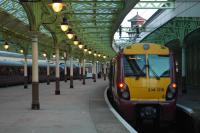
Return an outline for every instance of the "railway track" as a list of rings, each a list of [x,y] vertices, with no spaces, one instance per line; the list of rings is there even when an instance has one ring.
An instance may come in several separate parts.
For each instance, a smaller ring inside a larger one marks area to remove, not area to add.
[[[188,127],[183,127],[182,120],[180,120],[180,115],[175,122],[169,125],[170,124],[163,124],[158,127],[154,125],[152,121],[147,121],[143,122],[143,124],[139,126],[141,127],[136,127],[134,124],[129,122],[130,125],[138,131],[138,133],[194,133],[189,129],[186,128]],[[113,107],[117,112],[117,109],[108,92],[108,98],[110,102]]]

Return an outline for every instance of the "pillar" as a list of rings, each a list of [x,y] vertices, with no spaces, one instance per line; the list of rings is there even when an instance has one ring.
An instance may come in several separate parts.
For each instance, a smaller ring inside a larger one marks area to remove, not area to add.
[[[68,53],[64,52],[64,58],[65,62],[64,71],[64,79],[66,83],[67,81],[67,64],[66,66],[67,58],[67,54]]]
[[[28,88],[28,80],[27,67],[27,55],[25,55],[24,60],[24,88]]]
[[[185,58],[185,47],[183,47],[182,50],[182,72],[181,70],[182,78],[182,86],[181,84],[182,88],[182,92],[185,93],[187,93],[187,90],[185,85],[186,79],[185,74],[186,72],[185,61],[186,63]]]
[[[65,59],[65,63],[64,72],[65,78],[65,82],[67,82],[67,68],[66,61]]]
[[[81,66],[81,60],[79,63],[79,79],[81,80],[82,79],[82,75]]]
[[[93,82],[96,82],[96,62],[93,62],[93,70],[92,68],[93,72]]]
[[[103,63],[103,72],[104,80],[106,80],[106,63]]]
[[[59,64],[59,48],[60,47],[56,46],[56,84],[55,95],[60,95],[60,77]]]
[[[70,59],[70,88],[73,88],[73,65],[72,56]]]
[[[47,58],[47,85],[51,84],[50,83],[50,71],[49,60]]]
[[[35,34],[32,38],[32,104],[31,108],[34,110],[38,110],[40,109],[39,98],[39,84],[38,80],[39,82],[38,77],[38,39],[36,35]]]
[[[82,62],[83,66],[82,64],[83,68],[83,85],[85,85],[85,80],[86,76],[85,69],[85,59],[83,59]]]

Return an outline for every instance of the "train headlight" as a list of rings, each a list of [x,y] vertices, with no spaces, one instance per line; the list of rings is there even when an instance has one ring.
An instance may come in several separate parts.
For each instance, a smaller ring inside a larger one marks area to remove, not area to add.
[[[118,93],[121,98],[128,100],[130,99],[130,94],[128,86],[124,83],[119,83],[118,86]]]
[[[119,85],[118,85],[120,89],[123,89],[124,87],[124,83],[119,83]]]
[[[168,92],[167,94],[167,98],[168,100],[173,98],[173,93],[172,92]]]
[[[129,92],[125,91],[122,92],[122,97],[125,99],[129,99],[130,95],[129,96]]]
[[[166,100],[170,100],[174,99],[176,95],[176,91],[177,87],[176,83],[172,83],[170,86],[169,84],[166,95]]]

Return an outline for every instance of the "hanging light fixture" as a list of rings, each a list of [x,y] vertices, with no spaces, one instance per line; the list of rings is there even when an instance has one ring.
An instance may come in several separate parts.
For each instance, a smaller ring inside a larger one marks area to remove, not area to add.
[[[55,53],[52,54],[53,58],[57,57],[56,56]]]
[[[98,57],[101,57],[101,54],[99,52]]]
[[[63,20],[63,21],[60,26],[62,31],[65,32],[69,29],[69,25],[68,24],[67,19],[64,15]]]
[[[90,48],[88,51],[89,54],[92,54],[92,52]]]
[[[86,45],[84,48],[84,52],[87,52],[88,50]]]
[[[49,5],[52,7],[53,11],[57,13],[61,11],[65,5],[66,4],[62,3],[62,0],[53,0],[51,4]]]
[[[103,55],[103,58],[106,59],[106,57],[107,56]]]
[[[25,50],[21,49],[19,50],[22,55],[24,52],[24,51]]]
[[[84,45],[80,42],[78,46],[81,50],[82,49]]]
[[[46,52],[44,52],[42,53],[43,57],[47,58],[45,57],[47,56]]]
[[[4,49],[7,50],[8,50],[9,46],[8,42],[6,41],[5,40]]]
[[[96,50],[94,53],[95,58],[97,55]]]
[[[75,36],[74,41],[73,40],[74,45],[78,45],[79,43],[77,36]]]
[[[74,33],[73,33],[72,29],[68,29],[70,30],[67,32],[67,35],[68,39],[72,39],[74,37]]]

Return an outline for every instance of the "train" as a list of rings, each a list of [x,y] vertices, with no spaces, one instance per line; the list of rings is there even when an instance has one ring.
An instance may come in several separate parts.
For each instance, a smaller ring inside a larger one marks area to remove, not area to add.
[[[137,43],[129,46],[123,49],[111,60],[110,71],[110,84],[109,90],[112,97],[112,101],[114,101],[114,104],[119,112],[126,120],[134,123],[138,126],[145,121],[152,121],[155,123],[170,123],[174,122],[176,115],[176,105],[178,89],[176,75],[176,71],[175,58],[173,52],[166,47],[158,44],[150,43]]]
[[[6,52],[2,52],[1,50],[0,55],[1,55],[0,60],[0,87],[3,87],[16,85],[20,85],[24,84],[24,61],[23,56],[19,55],[21,54]],[[39,74],[39,82],[55,81],[56,80],[55,75],[55,67],[56,67],[55,63],[51,62],[49,63],[50,73],[49,77],[47,79],[47,65],[46,60],[38,60]],[[80,79],[81,75],[79,73],[80,66],[76,63],[74,61],[73,66],[73,78],[76,79]],[[27,77],[28,83],[31,83],[32,81],[32,64],[29,58],[27,66],[27,71],[28,75]],[[87,73],[86,78],[91,78],[91,74],[93,72],[91,71],[92,67],[92,63],[86,63],[86,69]],[[60,81],[65,80],[64,69],[65,64],[64,63],[60,63]],[[67,63],[67,79],[69,79],[70,69],[70,65],[68,61]],[[81,68],[82,70],[84,69],[82,68]]]

